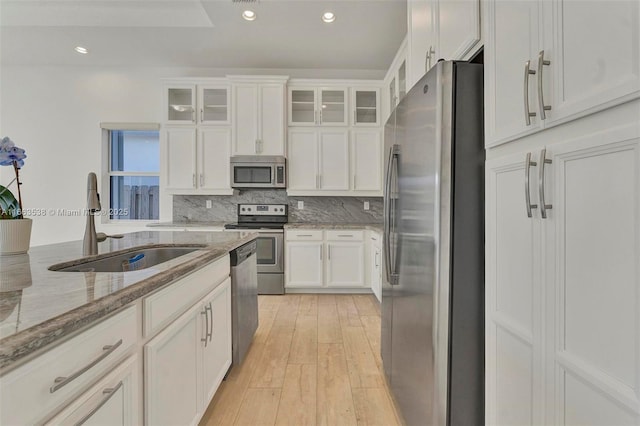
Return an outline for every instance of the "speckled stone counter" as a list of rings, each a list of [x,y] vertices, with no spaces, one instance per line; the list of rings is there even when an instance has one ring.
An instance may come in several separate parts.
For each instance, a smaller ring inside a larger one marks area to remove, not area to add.
[[[365,230],[370,230],[375,231],[381,233],[383,232],[383,223],[311,223],[307,223],[301,222],[299,223],[289,223],[285,225],[285,229],[342,229]]]
[[[225,221],[203,222],[197,222],[191,221],[189,222],[159,222],[148,224],[147,227],[154,228],[217,228],[224,229],[224,225],[232,221]]]
[[[99,254],[91,260],[112,255],[116,252],[142,246],[197,246],[197,250],[166,262],[136,271],[112,273],[80,272],[59,272],[47,270],[52,265],[66,262],[69,266],[82,262],[69,262],[82,257],[82,241],[76,241],[30,248],[28,255],[0,256],[0,370],[4,371],[14,362],[116,311],[135,300],[162,287],[186,274],[226,255],[230,251],[256,238],[257,234],[249,232],[200,232],[144,231],[124,235],[123,239],[110,239],[98,244]]]

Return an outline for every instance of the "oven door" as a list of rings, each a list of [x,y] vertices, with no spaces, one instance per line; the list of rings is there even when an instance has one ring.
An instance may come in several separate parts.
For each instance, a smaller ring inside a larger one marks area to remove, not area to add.
[[[281,232],[270,232],[260,231],[257,239],[257,259],[258,273],[284,273],[284,266],[283,245],[284,234]]]
[[[276,183],[274,165],[267,163],[231,163],[231,177],[232,187],[239,188],[270,188],[277,187]]]

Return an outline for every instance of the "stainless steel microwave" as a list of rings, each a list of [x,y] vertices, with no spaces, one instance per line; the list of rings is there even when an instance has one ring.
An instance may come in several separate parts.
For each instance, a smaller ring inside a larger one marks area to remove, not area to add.
[[[234,188],[286,188],[286,159],[282,156],[231,156],[231,186]]]

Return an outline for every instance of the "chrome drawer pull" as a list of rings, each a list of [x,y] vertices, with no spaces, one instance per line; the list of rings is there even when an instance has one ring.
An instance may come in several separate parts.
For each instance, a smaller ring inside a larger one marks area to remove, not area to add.
[[[535,166],[538,164],[534,161],[531,161],[531,153],[527,153],[526,157],[525,166],[525,200],[527,216],[528,218],[532,218],[532,214],[531,210],[538,208],[537,204],[531,204],[530,195],[530,170],[531,166]]]
[[[536,116],[536,112],[530,112],[529,105],[529,92],[528,88],[529,84],[529,75],[535,75],[536,71],[530,69],[530,61],[526,61],[525,65],[524,78],[524,100],[525,122],[528,127],[531,123],[531,118]]]
[[[112,345],[107,345],[103,346],[103,353],[84,367],[69,376],[63,376],[57,377],[54,381],[54,385],[50,389],[50,394],[55,392],[69,383],[93,367],[112,353],[124,342],[121,338],[119,341]]]
[[[90,418],[106,404],[115,393],[123,386],[123,382],[121,380],[116,386],[112,388],[108,388],[104,389],[102,393],[106,396],[100,401],[96,407],[95,407],[75,424],[75,426],[80,426],[87,422]]]
[[[540,163],[541,163],[539,171],[539,189],[541,216],[543,219],[547,219],[547,209],[552,209],[552,204],[546,204],[545,197],[545,164],[551,164],[553,160],[545,158],[546,154],[546,149],[542,149],[540,156]]]

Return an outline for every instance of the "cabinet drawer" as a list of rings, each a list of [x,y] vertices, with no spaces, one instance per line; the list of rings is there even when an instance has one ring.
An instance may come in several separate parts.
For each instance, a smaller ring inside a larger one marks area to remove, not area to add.
[[[105,320],[11,372],[0,379],[1,399],[0,414],[0,424],[10,425],[39,423],[88,384],[94,381],[111,368],[117,360],[130,351],[137,341],[137,306],[132,306]],[[55,383],[60,376],[67,379]]]
[[[230,275],[230,260],[228,255],[202,268],[144,299],[144,328],[143,332],[145,337],[151,336],[175,319]]]
[[[294,230],[286,230],[286,239],[289,241],[321,241],[323,238],[322,230],[311,230],[298,229]]]
[[[138,355],[133,355],[119,365],[111,372],[88,391],[75,400],[61,412],[45,424],[48,426],[59,425],[94,424],[96,425],[129,426],[139,424],[140,412],[138,397]]]
[[[326,231],[326,239],[333,241],[362,241],[364,238],[364,231],[360,230],[333,230],[329,231]]]

